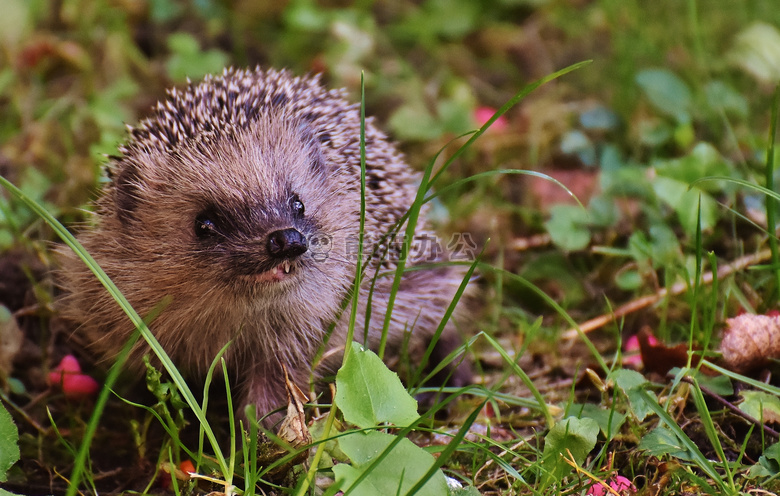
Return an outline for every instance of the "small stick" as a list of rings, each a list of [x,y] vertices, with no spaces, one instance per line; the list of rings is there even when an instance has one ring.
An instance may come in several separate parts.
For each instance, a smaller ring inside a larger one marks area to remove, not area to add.
[[[539,234],[524,238],[519,238],[511,241],[509,245],[510,249],[518,251],[524,251],[549,245],[551,242],[551,236],[546,233],[542,234]]]
[[[723,397],[703,385],[699,384],[698,386],[701,391],[710,396],[734,413],[742,417],[749,422],[761,427],[765,433],[777,439],[780,439],[780,433],[771,428],[743,411]],[[689,384],[694,385],[694,382],[688,377],[684,377],[680,380]]]
[[[23,409],[14,403],[4,392],[0,390],[0,397],[3,401],[9,405],[20,415],[36,430],[41,434],[46,435],[48,434],[47,430],[37,422]]]
[[[639,298],[619,307],[612,312],[587,321],[578,327],[584,334],[604,326],[611,322],[656,303],[669,296],[676,296],[686,291],[693,284],[684,282],[677,282],[670,289],[662,288],[657,293]],[[771,251],[767,249],[754,254],[744,256],[726,265],[719,267],[717,271],[718,280],[738,271],[771,258]],[[562,338],[568,340],[578,337],[578,331],[575,327],[563,332]],[[712,271],[702,274],[702,284],[710,284],[715,276]]]

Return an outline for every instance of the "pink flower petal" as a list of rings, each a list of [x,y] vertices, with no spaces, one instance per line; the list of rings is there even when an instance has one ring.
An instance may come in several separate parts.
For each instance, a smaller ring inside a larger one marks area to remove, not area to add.
[[[642,358],[640,354],[633,354],[631,355],[624,355],[622,359],[623,365],[630,365],[638,368],[643,366]]]
[[[636,488],[631,481],[627,478],[618,474],[614,479],[614,480],[610,482],[610,486],[617,491],[627,491],[636,492]]]
[[[482,126],[490,120],[497,110],[486,106],[475,108],[474,115],[474,119],[479,126]],[[490,130],[499,131],[505,130],[508,126],[508,121],[504,115],[502,115],[491,125]]]
[[[94,396],[99,391],[100,387],[96,380],[89,376],[84,374],[72,374],[63,376],[62,387],[65,397],[69,399],[81,399]]]
[[[638,351],[640,349],[639,344],[638,335],[633,335],[624,342],[623,347],[626,352],[634,351]]]
[[[56,367],[49,373],[47,378],[50,386],[59,386],[67,399],[80,399],[94,396],[101,387],[96,380],[89,376],[81,373],[81,368],[76,358],[72,355],[66,355]]]
[[[63,357],[59,365],[53,369],[56,371],[61,371],[65,373],[81,373],[81,368],[79,363],[75,356],[69,354]]]
[[[49,372],[48,377],[47,376],[48,381],[47,381],[50,386],[61,384],[62,381],[65,374],[62,372]]]
[[[597,482],[591,485],[587,490],[586,495],[591,496],[606,496],[607,490],[602,484]]]
[[[611,478],[606,481],[613,490],[623,494],[634,494],[637,490],[633,483],[627,478],[618,474],[615,478]],[[589,496],[606,496],[611,493],[605,488],[603,484],[596,482],[589,487],[586,493]]]

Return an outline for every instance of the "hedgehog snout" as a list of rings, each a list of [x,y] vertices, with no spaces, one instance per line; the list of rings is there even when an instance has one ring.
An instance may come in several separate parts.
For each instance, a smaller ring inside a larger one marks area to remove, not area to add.
[[[268,235],[266,244],[268,253],[271,257],[278,259],[293,259],[305,253],[308,249],[308,243],[304,235],[294,228],[288,228],[272,232]]]

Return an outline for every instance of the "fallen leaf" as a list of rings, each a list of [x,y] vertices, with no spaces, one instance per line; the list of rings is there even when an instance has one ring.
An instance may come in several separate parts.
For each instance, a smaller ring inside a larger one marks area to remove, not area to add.
[[[652,333],[649,327],[644,327],[637,335],[640,347],[642,362],[646,370],[664,375],[671,369],[677,367],[686,367],[688,359],[688,345],[683,343],[675,346],[669,347],[658,341]],[[692,365],[696,365],[700,359],[695,355],[692,359]]]
[[[744,314],[726,320],[727,328],[720,346],[720,350],[724,362],[731,369],[738,372],[748,372],[766,364],[770,358],[780,358],[780,316]]]
[[[0,378],[4,378],[10,376],[12,369],[12,365],[13,359],[21,347],[23,340],[23,335],[12,313],[4,306],[0,304]]]

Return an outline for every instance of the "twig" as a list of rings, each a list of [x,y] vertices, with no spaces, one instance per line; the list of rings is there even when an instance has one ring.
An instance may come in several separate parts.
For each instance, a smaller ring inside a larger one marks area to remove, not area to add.
[[[3,391],[0,391],[0,397],[3,401],[9,405],[20,415],[36,430],[41,434],[45,435],[49,432],[44,428],[29,415],[28,415],[26,411],[14,403]]]
[[[620,493],[604,480],[598,477],[577,464],[570,450],[567,448],[566,452],[568,456],[561,454],[565,462],[568,464],[578,472],[583,474],[599,485],[608,492],[616,496],[620,496]]]
[[[705,386],[698,384],[699,389],[704,393],[710,396],[737,415],[742,417],[749,422],[761,427],[765,433],[777,439],[780,439],[780,433],[771,428],[743,411],[720,395],[711,390]],[[689,384],[694,385],[694,381],[688,377],[684,377],[680,380]]]
[[[639,298],[619,307],[612,312],[587,321],[578,327],[584,334],[604,326],[611,322],[659,302],[668,296],[676,296],[686,291],[693,284],[688,282],[677,282],[670,288],[662,288],[657,293]],[[767,249],[753,254],[744,256],[726,265],[719,267],[717,271],[718,280],[752,265],[765,261],[771,257],[771,251]],[[578,329],[572,328],[563,333],[562,338],[568,340],[578,337]],[[710,284],[715,277],[712,271],[702,274],[702,284]]]
[[[539,234],[528,237],[515,239],[510,242],[509,248],[516,251],[524,251],[549,245],[551,242],[551,236],[546,233],[542,234]]]

